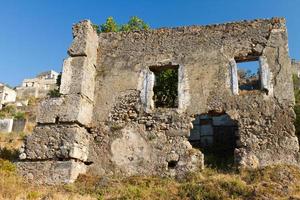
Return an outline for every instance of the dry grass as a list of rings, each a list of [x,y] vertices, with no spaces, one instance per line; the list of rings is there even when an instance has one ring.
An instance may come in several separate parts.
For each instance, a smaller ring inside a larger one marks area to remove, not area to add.
[[[83,175],[73,184],[56,187],[44,186],[36,186],[30,183],[26,183],[16,174],[15,167],[11,162],[4,160],[0,160],[0,175],[1,179],[0,186],[0,199],[53,199],[57,200],[64,199],[80,199],[84,200],[99,199],[139,199],[148,200],[171,199],[175,200],[184,199],[193,199],[197,200],[214,199],[242,199],[246,200],[251,199],[299,199],[300,195],[300,169],[290,166],[274,166],[256,170],[245,170],[238,173],[224,173],[208,168],[203,171],[198,173],[190,174],[185,180],[177,181],[173,179],[152,177],[132,177],[121,179],[114,178],[110,179],[102,177],[102,178]]]
[[[102,199],[134,199],[153,200],[166,199],[170,200],[189,199],[197,200],[224,199],[241,199],[245,200],[258,199],[300,199],[300,169],[292,166],[272,166],[260,169],[252,170],[243,170],[239,172],[221,172],[211,168],[207,168],[201,172],[194,173],[187,176],[185,180],[178,181],[173,179],[153,177],[131,177],[122,179],[118,178],[94,177],[82,174],[74,184],[53,187],[47,186],[38,186],[26,182],[16,174],[16,170],[14,164],[8,160],[14,160],[16,148],[23,137],[18,135],[7,135],[0,134],[0,144],[2,144],[2,151],[0,151],[0,200],[5,199],[23,199],[27,200],[40,199],[48,200],[75,199],[83,200]]]

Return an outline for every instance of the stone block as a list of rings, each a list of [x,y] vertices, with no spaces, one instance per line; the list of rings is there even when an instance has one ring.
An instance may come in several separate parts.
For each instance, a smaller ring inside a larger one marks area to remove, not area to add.
[[[93,104],[88,99],[83,96],[73,94],[75,95],[66,95],[59,98],[52,98],[46,99],[40,103],[38,110],[37,119],[37,123],[46,123],[69,122],[77,122],[85,126],[89,127],[92,119]]]
[[[16,163],[18,171],[24,178],[31,182],[33,181],[37,184],[46,184],[50,185],[61,184],[73,183],[75,181],[79,174],[84,174],[86,171],[86,165],[79,161],[71,160],[66,161],[48,161],[26,162],[18,162]]]
[[[98,44],[98,36],[96,32],[93,27],[92,23],[88,20],[84,20],[84,21],[78,23],[73,26],[73,42],[70,47],[68,51],[68,55],[76,57],[77,56],[86,56],[92,59],[92,63],[96,63],[97,52]]]
[[[24,152],[26,156],[23,155],[23,157],[30,160],[41,159],[68,159],[72,158],[84,161],[86,161],[88,156],[89,134],[84,128],[79,126],[75,124],[76,125],[55,125],[37,126],[34,131],[34,133],[26,138],[26,147]]]
[[[64,62],[60,91],[61,94],[81,94],[93,101],[94,99],[95,78],[96,72],[94,65],[91,63],[89,58],[85,57],[68,57]]]

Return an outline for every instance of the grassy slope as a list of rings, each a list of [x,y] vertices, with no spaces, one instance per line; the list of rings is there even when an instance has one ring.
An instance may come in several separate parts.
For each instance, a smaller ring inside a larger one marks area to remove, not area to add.
[[[0,160],[0,199],[91,199],[143,199],[147,200],[164,199],[255,199],[300,199],[300,171],[298,168],[289,166],[275,166],[257,170],[246,170],[239,173],[222,173],[209,168],[200,173],[191,174],[186,180],[179,181],[154,177],[132,177],[124,179],[111,179],[82,176],[78,179],[76,183],[62,186],[51,187],[49,186],[36,186],[30,183],[26,183],[16,174],[15,167],[12,163],[6,160]]]

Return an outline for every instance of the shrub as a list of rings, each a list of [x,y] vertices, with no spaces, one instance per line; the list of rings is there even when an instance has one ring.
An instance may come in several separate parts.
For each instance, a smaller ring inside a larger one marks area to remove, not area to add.
[[[119,31],[119,27],[118,25],[113,18],[114,17],[108,17],[106,21],[107,22],[101,25],[100,26],[100,32],[117,32]]]
[[[121,26],[120,31],[135,31],[144,30],[148,30],[150,29],[149,25],[144,22],[144,21],[136,16],[133,16],[128,22],[128,23]]]
[[[98,33],[117,32],[124,31],[128,32],[130,31],[149,30],[150,28],[151,27],[147,24],[141,19],[136,16],[134,16],[130,18],[130,19],[127,23],[122,25],[118,25],[116,21],[115,21],[113,17],[108,17],[105,23],[100,25],[100,26],[94,24],[93,27],[97,32]]]
[[[50,98],[54,98],[62,96],[61,95],[59,91],[59,89],[52,89],[54,90],[50,90],[48,93],[48,95]]]
[[[16,112],[16,106],[12,105],[8,105],[4,106],[2,110],[0,112],[0,118],[4,118],[13,117]]]
[[[0,158],[0,170],[1,172],[10,173],[15,173],[16,171],[16,166],[12,163],[10,161],[6,160]]]
[[[2,148],[4,149],[0,149],[0,159],[4,159],[6,160],[13,161],[17,160],[19,155],[19,151],[15,149]]]
[[[15,119],[25,119],[26,117],[25,113],[23,112],[17,112],[13,115]]]

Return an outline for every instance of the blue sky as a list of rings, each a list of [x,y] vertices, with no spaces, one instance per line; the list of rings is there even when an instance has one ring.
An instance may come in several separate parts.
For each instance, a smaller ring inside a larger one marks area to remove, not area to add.
[[[14,86],[19,85],[24,78],[33,77],[40,72],[51,69],[61,71],[62,63],[63,59],[67,56],[66,52],[72,40],[71,29],[72,24],[84,19],[91,19],[93,23],[99,24],[104,22],[107,17],[112,16],[120,23],[126,23],[131,16],[138,16],[146,21],[152,28],[191,25],[202,25],[247,19],[264,18],[269,18],[273,16],[279,16],[287,18],[290,54],[292,58],[300,59],[300,0],[198,0],[108,0],[104,1],[100,0],[0,0],[0,17],[1,21],[0,38],[0,82],[4,82]]]

